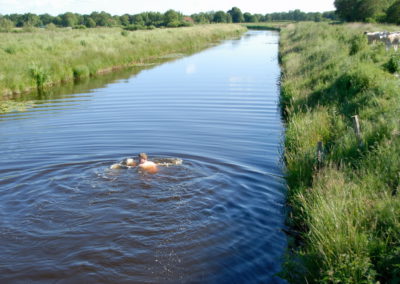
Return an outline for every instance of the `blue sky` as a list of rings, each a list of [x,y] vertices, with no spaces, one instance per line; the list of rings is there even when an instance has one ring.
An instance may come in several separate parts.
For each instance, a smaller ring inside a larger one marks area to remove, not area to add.
[[[29,12],[38,14],[47,13],[53,15],[57,15],[66,12],[74,12],[82,14],[87,14],[96,11],[105,11],[114,15],[121,15],[125,13],[134,14],[146,11],[155,11],[164,12],[169,9],[173,9],[188,15],[192,13],[221,10],[226,11],[235,6],[240,8],[242,12],[259,13],[264,14],[274,12],[280,12],[298,9],[306,12],[325,11],[330,11],[335,9],[333,5],[334,0],[242,0],[143,0],[133,0],[129,1],[125,0],[0,0],[0,14],[23,13]]]

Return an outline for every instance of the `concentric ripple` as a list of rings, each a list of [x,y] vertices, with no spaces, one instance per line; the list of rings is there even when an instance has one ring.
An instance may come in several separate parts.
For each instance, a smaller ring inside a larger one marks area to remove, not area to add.
[[[88,91],[37,100],[34,109],[0,116],[2,156],[0,163],[0,281],[6,283],[55,283],[241,283],[279,283],[284,281],[274,275],[279,271],[286,242],[282,231],[284,220],[284,184],[280,159],[282,128],[278,107],[278,93],[277,34],[270,32],[249,32],[245,37],[227,42],[198,54],[143,71],[136,76]],[[160,162],[158,174],[142,172],[136,168],[110,169],[111,165],[140,152],[148,152],[150,159]],[[182,164],[165,163],[174,159],[182,159]]]

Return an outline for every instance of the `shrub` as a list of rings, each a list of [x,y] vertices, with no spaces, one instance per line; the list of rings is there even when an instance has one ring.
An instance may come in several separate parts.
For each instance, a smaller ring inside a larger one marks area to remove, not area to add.
[[[146,29],[146,27],[142,25],[136,24],[132,24],[134,25],[130,25],[124,28],[125,30],[132,31],[141,30]]]
[[[360,34],[353,36],[350,41],[350,55],[354,55],[356,54],[367,47],[368,45],[367,39],[364,35]]]
[[[4,47],[4,51],[9,54],[16,54],[16,48],[14,46],[10,46],[5,48]]]
[[[399,54],[395,54],[391,56],[389,60],[386,64],[386,69],[391,73],[393,73],[400,72],[400,56]]]
[[[84,25],[76,25],[72,28],[75,29],[85,29],[88,28]]]
[[[89,68],[85,65],[78,65],[73,68],[73,76],[75,80],[77,80],[88,77],[90,76],[90,72]]]
[[[34,80],[38,89],[42,89],[43,88],[45,83],[49,78],[49,74],[47,70],[46,70],[40,65],[34,63],[29,66],[29,71],[31,76]]]

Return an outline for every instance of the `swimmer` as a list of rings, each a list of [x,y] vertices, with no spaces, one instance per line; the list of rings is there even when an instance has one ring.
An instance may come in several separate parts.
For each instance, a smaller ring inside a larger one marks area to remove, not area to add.
[[[158,170],[157,165],[153,162],[148,160],[147,154],[143,153],[141,153],[138,155],[139,159],[139,164],[138,166],[142,169],[150,173],[156,173]]]

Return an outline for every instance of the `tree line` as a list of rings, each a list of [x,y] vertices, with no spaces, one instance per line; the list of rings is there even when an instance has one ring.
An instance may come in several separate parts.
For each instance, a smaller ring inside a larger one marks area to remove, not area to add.
[[[342,20],[354,22],[355,21],[370,22],[387,23],[400,24],[400,0],[335,0],[334,4],[336,8],[336,13]]]
[[[68,12],[55,16],[48,14],[37,15],[32,13],[18,14],[0,15],[0,30],[10,30],[16,27],[66,27],[81,28],[110,27],[121,26],[127,29],[133,30],[138,29],[150,29],[160,27],[172,27],[189,26],[193,24],[214,23],[235,23],[250,22],[252,23],[274,21],[320,21],[329,19],[332,20],[337,18],[334,12],[314,13],[307,13],[297,10],[287,12],[264,14],[252,14],[247,12],[243,13],[239,8],[234,7],[228,11],[215,11],[198,13],[186,16],[181,13],[174,10],[169,10],[164,13],[156,12],[145,12],[137,14],[112,15],[103,11],[83,15],[76,13]]]

